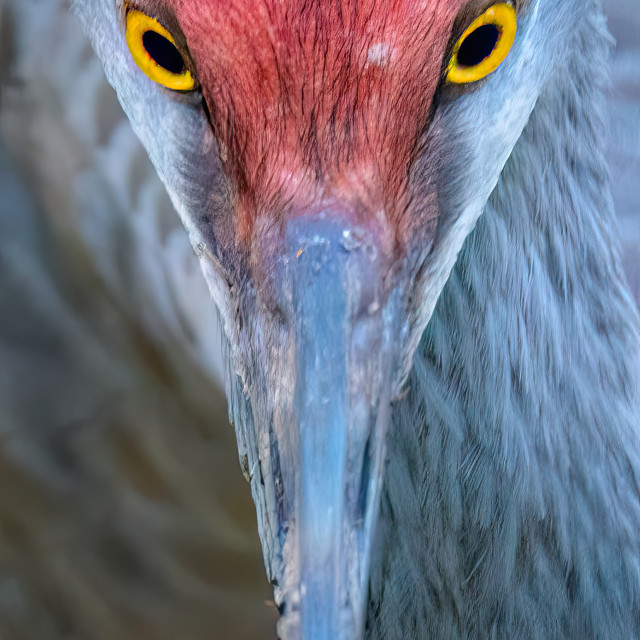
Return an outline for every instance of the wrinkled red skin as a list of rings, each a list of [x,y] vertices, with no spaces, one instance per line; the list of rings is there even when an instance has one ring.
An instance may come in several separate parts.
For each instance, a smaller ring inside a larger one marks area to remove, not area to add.
[[[186,37],[221,148],[223,162],[237,185],[237,240],[250,240],[257,217],[292,215],[322,206],[324,202],[343,202],[358,216],[370,216],[382,210],[398,238],[410,234],[408,174],[417,141],[426,123],[433,96],[441,76],[443,60],[454,20],[464,0],[168,0]]]

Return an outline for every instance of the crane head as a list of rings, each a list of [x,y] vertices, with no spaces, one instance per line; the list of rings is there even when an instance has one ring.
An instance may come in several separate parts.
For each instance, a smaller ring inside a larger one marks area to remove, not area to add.
[[[561,71],[577,1],[397,0],[75,0],[75,7],[138,135],[146,147],[188,231],[219,312],[229,346],[229,398],[243,464],[251,480],[266,565],[282,615],[279,631],[284,640],[350,640],[362,637],[370,561],[384,470],[385,446],[393,403],[400,395],[416,349],[461,248],[483,210],[547,80]]]

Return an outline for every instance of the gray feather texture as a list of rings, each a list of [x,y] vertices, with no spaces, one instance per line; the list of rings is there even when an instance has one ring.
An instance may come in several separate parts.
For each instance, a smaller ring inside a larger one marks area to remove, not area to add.
[[[638,362],[625,369],[618,366],[639,342],[637,314],[622,281],[616,226],[606,188],[606,167],[595,143],[605,131],[598,88],[571,83],[565,73],[541,97],[474,234],[468,240],[427,329],[410,380],[409,393],[394,415],[381,548],[387,552],[373,579],[373,600],[381,603],[371,616],[371,637],[378,638],[634,638],[640,634],[640,502],[640,444],[638,438]],[[595,64],[608,45],[603,25],[594,13],[588,16],[569,67]],[[562,141],[577,134],[570,115],[580,108],[592,119],[568,163]],[[572,210],[549,198],[556,179],[566,186],[576,207]],[[602,177],[585,191],[583,176]],[[411,532],[396,543],[400,527]],[[548,171],[540,172],[542,148]]]
[[[605,2],[608,18],[608,25],[616,40],[616,51],[612,61],[610,86],[607,97],[607,158],[610,168],[615,206],[619,219],[624,251],[624,263],[628,279],[636,298],[640,303],[640,225],[638,219],[640,208],[640,184],[638,178],[640,174],[640,74],[638,70],[640,63],[640,11],[636,0]]]

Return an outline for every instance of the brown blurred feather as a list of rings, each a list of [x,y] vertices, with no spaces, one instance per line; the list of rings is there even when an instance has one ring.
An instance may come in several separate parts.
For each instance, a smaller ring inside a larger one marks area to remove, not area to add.
[[[188,358],[178,344],[158,346],[132,314],[104,287],[83,247],[55,233],[3,153],[0,163],[0,380],[0,632],[2,640],[77,638],[87,639],[270,638],[275,613],[263,604],[270,591],[263,574],[253,507],[237,461],[233,430],[227,423],[224,397],[200,366]]]
[[[217,335],[213,310],[187,240],[149,163],[126,123],[95,59],[62,2],[1,2],[1,40],[0,139],[0,639],[5,640],[84,640],[253,639],[274,637],[275,611],[263,602],[269,598],[249,488],[242,478],[233,431],[227,420],[226,402],[215,381],[219,365],[212,354]]]

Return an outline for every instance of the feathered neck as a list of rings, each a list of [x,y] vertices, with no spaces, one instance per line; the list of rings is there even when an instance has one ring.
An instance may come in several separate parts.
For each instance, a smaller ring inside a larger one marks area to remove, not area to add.
[[[640,405],[638,387],[640,328],[637,309],[622,273],[607,169],[603,157],[602,86],[609,46],[604,20],[594,3],[588,3],[570,60],[543,93],[474,233],[468,239],[427,328],[410,377],[407,395],[395,408],[379,537],[380,561],[372,571],[369,638],[531,638],[640,637]]]

